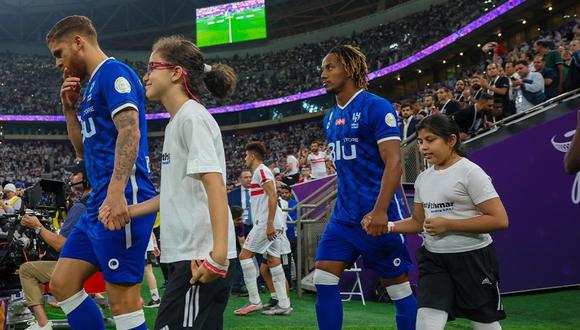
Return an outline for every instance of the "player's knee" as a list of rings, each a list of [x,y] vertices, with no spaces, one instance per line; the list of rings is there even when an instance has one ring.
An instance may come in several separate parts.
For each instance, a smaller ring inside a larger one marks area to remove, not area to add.
[[[340,278],[337,276],[333,274],[323,270],[319,269],[315,269],[313,277],[314,284],[317,285],[338,285]]]
[[[392,285],[386,287],[389,297],[394,301],[403,299],[413,294],[412,291],[409,281],[403,283]]]
[[[80,291],[81,287],[79,286],[73,285],[70,281],[65,278],[61,276],[55,276],[54,273],[50,280],[49,286],[51,294],[55,297],[57,301],[62,301],[68,298],[76,293]]]

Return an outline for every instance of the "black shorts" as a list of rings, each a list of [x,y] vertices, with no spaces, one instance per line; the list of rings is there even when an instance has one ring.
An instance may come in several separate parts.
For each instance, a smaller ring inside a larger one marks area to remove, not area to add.
[[[169,280],[160,305],[155,326],[155,330],[166,329],[208,329],[212,330],[217,329],[223,329],[223,315],[228,301],[230,290],[232,272],[228,272],[227,279],[219,279],[207,284],[201,284],[191,285],[189,282],[191,278],[190,261],[181,261],[168,264]]]
[[[157,260],[153,252],[154,251],[147,251],[146,253],[147,255],[145,259],[145,262],[147,265],[150,264],[152,265],[157,264]]]
[[[504,311],[499,291],[499,274],[497,258],[493,244],[486,247],[471,251],[459,253],[433,253],[428,251],[423,247],[418,250],[416,255],[419,268],[419,281],[418,308],[424,307],[447,311],[448,319],[463,318],[482,323],[489,323],[505,319],[506,315]]]
[[[291,186],[297,183],[301,174],[297,173],[293,175],[288,175],[283,178],[282,180],[286,185]]]

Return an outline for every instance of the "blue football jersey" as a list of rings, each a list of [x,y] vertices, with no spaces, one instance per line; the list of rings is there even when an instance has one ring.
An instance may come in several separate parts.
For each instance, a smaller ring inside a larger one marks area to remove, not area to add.
[[[384,141],[391,140],[400,141],[400,132],[398,126],[397,113],[388,101],[369,92],[361,90],[342,108],[336,105],[325,115],[323,122],[330,152],[336,168],[338,180],[338,195],[334,211],[331,220],[349,224],[359,224],[363,217],[372,210],[380,191],[382,177],[385,166],[379,151],[378,144]],[[388,209],[388,216],[390,220],[398,220],[405,217],[400,197],[395,195]]]
[[[138,155],[131,175],[125,190],[125,195],[129,205],[144,201],[155,196],[156,192],[150,179],[147,137],[147,127],[145,115],[144,92],[140,79],[130,67],[110,57],[98,66],[88,82],[85,89],[80,108],[84,158],[88,179],[92,188],[92,192],[87,204],[87,214],[88,218],[95,221],[98,214],[98,209],[106,197],[108,186],[113,173],[115,158],[116,141],[118,133],[112,118],[121,110],[130,107],[139,112],[139,121],[140,137]]]

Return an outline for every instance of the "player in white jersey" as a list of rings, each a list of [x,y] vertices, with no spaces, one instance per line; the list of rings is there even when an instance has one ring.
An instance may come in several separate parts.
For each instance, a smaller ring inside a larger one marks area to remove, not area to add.
[[[267,315],[289,315],[292,310],[286,287],[286,280],[280,257],[283,253],[284,243],[282,236],[284,235],[284,221],[282,212],[278,205],[278,195],[276,189],[275,179],[271,171],[263,163],[266,152],[266,146],[261,142],[251,142],[246,145],[246,155],[245,159],[246,165],[254,171],[250,187],[251,193],[251,206],[252,218],[255,224],[247,237],[239,257],[250,302],[233,312],[237,315],[245,315],[251,312],[261,310],[263,307],[257,286],[258,271],[253,258],[256,253],[263,254],[267,258],[272,276],[272,280],[278,300],[278,306],[262,312]]]
[[[216,121],[199,100],[200,92],[206,87],[215,97],[222,98],[232,94],[236,84],[236,76],[231,67],[222,64],[210,65],[204,64],[203,54],[195,44],[179,35],[159,39],[154,45],[144,80],[147,99],[161,102],[170,115],[170,120],[166,128],[163,148],[160,195],[129,208],[132,217],[160,211],[161,239],[163,246],[161,261],[169,266],[169,278],[156,321],[155,329],[223,329],[223,314],[229,295],[231,279],[228,270],[229,260],[237,257],[233,224],[227,201],[225,184],[226,178],[226,163],[221,133]],[[106,210],[101,210],[101,216],[106,218]]]
[[[506,318],[500,296],[498,263],[490,232],[508,228],[508,215],[489,177],[480,167],[464,157],[460,147],[459,128],[449,117],[444,115],[432,115],[424,119],[417,125],[418,139],[421,153],[432,166],[420,174],[415,183],[415,200],[412,218],[397,222],[388,222],[389,233],[408,233],[425,232],[424,246],[416,253],[419,267],[419,282],[417,330],[443,330],[447,321],[457,317],[471,320],[473,328],[479,330],[493,330],[502,329],[498,321]]]
[[[318,179],[323,178],[327,176],[327,163],[330,159],[328,155],[324,151],[320,151],[319,144],[317,141],[313,141],[310,148],[311,152],[308,154],[307,161],[311,168],[311,174],[313,178]]]

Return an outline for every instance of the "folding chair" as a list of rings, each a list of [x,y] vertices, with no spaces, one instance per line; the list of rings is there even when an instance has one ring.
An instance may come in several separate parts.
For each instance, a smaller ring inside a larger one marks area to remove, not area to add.
[[[362,269],[358,267],[356,262],[355,261],[351,268],[343,270],[345,271],[343,272],[351,272],[355,273],[356,280],[350,292],[342,292],[339,294],[344,295],[348,295],[348,298],[346,298],[342,299],[343,302],[350,301],[351,301],[353,295],[354,296],[360,295],[363,306],[366,306],[363,290],[360,278],[360,274],[362,271]]]

